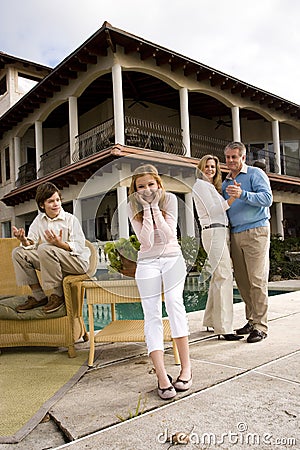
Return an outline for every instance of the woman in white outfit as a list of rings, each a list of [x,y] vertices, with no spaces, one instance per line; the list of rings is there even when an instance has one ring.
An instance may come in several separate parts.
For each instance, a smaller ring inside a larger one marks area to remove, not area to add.
[[[193,196],[202,231],[202,240],[203,246],[208,256],[208,260],[211,276],[207,302],[204,316],[203,325],[207,327],[212,327],[215,333],[229,341],[239,340],[243,337],[233,333],[233,281],[232,266],[229,248],[229,242],[230,236],[229,231],[228,220],[226,212],[235,199],[230,197],[227,201],[220,195],[222,182],[219,160],[216,156],[206,155],[201,158],[198,164],[196,171],[196,175],[197,179],[193,187]]]
[[[153,362],[158,380],[158,395],[163,399],[170,399],[176,396],[176,391],[186,391],[192,386],[191,364],[189,355],[188,338],[189,332],[185,308],[183,302],[183,292],[186,274],[186,267],[177,238],[177,199],[175,195],[165,191],[162,181],[155,167],[149,164],[137,168],[134,172],[129,192],[128,214],[133,228],[141,245],[138,254],[136,274],[135,276],[141,299],[145,323],[145,335],[148,352]],[[166,372],[164,364],[164,351],[162,313],[162,285],[166,309],[170,323],[172,336],[175,340],[179,353],[181,364],[181,371],[176,381],[172,385],[172,379]]]

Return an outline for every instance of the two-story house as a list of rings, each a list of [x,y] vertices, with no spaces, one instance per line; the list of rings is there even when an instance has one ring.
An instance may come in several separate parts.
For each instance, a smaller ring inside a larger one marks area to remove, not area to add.
[[[223,149],[230,140],[241,140],[247,145],[249,165],[256,159],[264,159],[274,195],[271,223],[272,234],[299,234],[300,220],[300,106],[177,53],[116,28],[105,22],[100,29],[52,70],[46,67],[0,53],[0,150],[1,154],[0,203],[1,237],[11,236],[11,225],[27,227],[36,215],[35,192],[37,185],[44,181],[52,181],[62,190],[64,208],[75,213],[80,219],[87,238],[93,241],[105,241],[118,236],[129,236],[129,226],[126,211],[127,191],[132,171],[142,162],[149,161],[158,167],[163,176],[167,189],[177,194],[180,201],[179,227],[181,235],[192,235],[197,233],[194,216],[191,192],[197,160],[206,153],[216,154],[223,164],[222,169],[226,174]],[[8,100],[16,90],[16,80],[25,76],[37,84],[21,96]]]

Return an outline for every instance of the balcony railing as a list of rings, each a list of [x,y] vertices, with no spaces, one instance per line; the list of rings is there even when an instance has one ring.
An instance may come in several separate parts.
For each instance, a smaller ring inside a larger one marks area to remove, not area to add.
[[[38,173],[38,177],[44,176],[56,170],[66,166],[66,165],[70,164],[70,147],[69,142],[66,142],[52,149],[41,155],[40,166]]]
[[[182,141],[182,133],[180,129],[162,124],[133,117],[125,116],[125,145],[135,147],[160,151],[179,155],[183,155],[187,152]],[[110,146],[115,142],[114,131],[114,123],[113,118],[77,136],[75,144],[76,148],[72,158],[74,162],[98,152]]]
[[[185,155],[187,152],[182,140],[182,130],[180,129],[156,122],[140,119],[135,117],[125,116],[125,145],[137,147],[145,149],[150,149],[173,154],[180,155]]]
[[[225,163],[224,150],[229,141],[212,137],[210,136],[195,134],[191,134],[191,156],[199,159],[203,156],[207,154],[211,154],[219,158],[220,162]]]
[[[29,162],[19,167],[18,176],[16,183],[16,187],[19,187],[36,179],[36,167],[34,162]]]
[[[299,158],[294,157],[286,155],[282,155],[281,158],[281,174],[297,177],[299,178],[300,174],[300,162]]]
[[[76,137],[75,147],[75,151],[72,156],[72,160],[75,162],[80,160],[91,155],[111,146],[114,142],[114,123],[113,119],[110,119],[97,126],[81,134]]]

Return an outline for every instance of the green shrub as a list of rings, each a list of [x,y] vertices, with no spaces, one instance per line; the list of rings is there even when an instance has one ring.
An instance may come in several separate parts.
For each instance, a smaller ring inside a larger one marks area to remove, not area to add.
[[[300,252],[300,238],[287,238],[283,241],[280,235],[272,235],[270,243],[270,250],[269,254],[270,260],[270,265],[269,280],[272,281],[276,277],[280,277],[283,279],[296,279],[300,278],[300,261],[290,261],[287,255],[287,252]]]

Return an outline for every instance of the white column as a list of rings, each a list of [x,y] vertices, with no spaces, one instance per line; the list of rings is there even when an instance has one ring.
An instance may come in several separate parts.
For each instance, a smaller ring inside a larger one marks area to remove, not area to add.
[[[17,181],[18,176],[18,172],[19,168],[21,165],[21,141],[20,137],[16,136],[14,138],[14,159],[15,181]]]
[[[36,121],[35,124],[35,136],[36,156],[36,177],[39,178],[39,176],[38,172],[40,168],[40,158],[43,152],[43,135],[42,122],[40,121]]]
[[[277,234],[281,235],[284,240],[284,236],[283,219],[283,207],[282,202],[277,202],[279,203],[275,203],[276,214],[276,218]]]
[[[13,183],[15,179],[15,173],[14,156],[14,142],[13,138],[11,138],[9,144],[9,156],[10,174],[10,179]]]
[[[115,136],[115,143],[120,143],[118,144],[124,145],[125,141],[124,136],[124,115],[123,104],[122,81],[122,72],[121,65],[116,63],[112,67],[112,73],[113,95],[114,122]]]
[[[186,228],[186,232],[187,236],[195,236],[194,215],[193,204],[192,193],[189,193],[185,194],[185,212]]]
[[[190,140],[189,115],[188,102],[188,89],[186,88],[180,88],[179,92],[180,98],[180,118],[181,126],[183,134],[183,143],[186,149],[186,156],[191,157]]]
[[[77,101],[77,97],[71,96],[68,98],[69,108],[69,132],[70,154],[70,162],[72,162],[72,156],[75,151],[75,139],[78,134],[78,112]]]
[[[82,202],[79,198],[73,200],[73,212],[74,216],[76,216],[82,226]]]
[[[272,133],[274,152],[275,156],[276,168],[276,172],[281,175],[281,165],[280,144],[279,123],[277,120],[273,120],[275,121],[272,121]],[[284,239],[283,219],[283,207],[282,202],[279,202],[275,204],[276,215],[277,233],[281,235]]]
[[[273,120],[275,121],[272,121],[272,134],[274,150],[275,155],[275,159],[277,167],[277,173],[280,174],[281,174],[281,167],[280,142],[279,127],[279,123],[277,120]]]
[[[129,226],[128,222],[127,205],[127,190],[126,186],[121,186],[117,187],[117,199],[118,217],[119,233],[119,237],[129,238]]]
[[[234,105],[231,109],[232,119],[232,127],[233,137],[233,141],[237,141],[240,142],[241,140],[240,126],[239,113],[239,107],[235,106]]]

